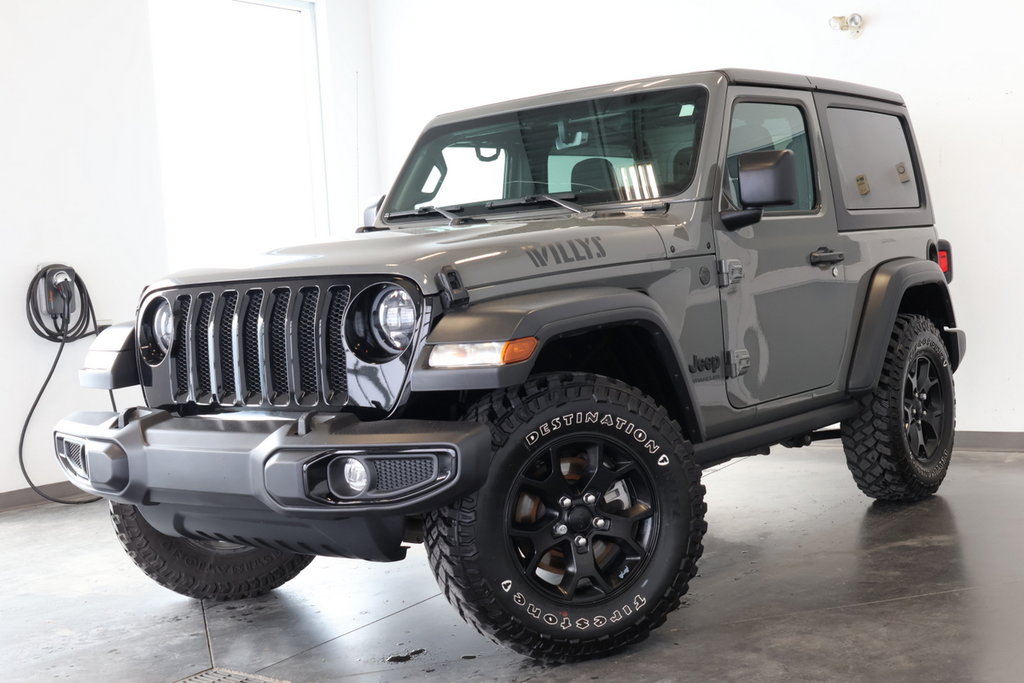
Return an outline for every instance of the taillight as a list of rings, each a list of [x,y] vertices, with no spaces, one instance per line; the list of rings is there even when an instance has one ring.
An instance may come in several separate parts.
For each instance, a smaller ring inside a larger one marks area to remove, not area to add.
[[[947,282],[951,282],[953,278],[953,259],[951,245],[947,240],[939,240],[936,258],[938,264],[945,277]]]

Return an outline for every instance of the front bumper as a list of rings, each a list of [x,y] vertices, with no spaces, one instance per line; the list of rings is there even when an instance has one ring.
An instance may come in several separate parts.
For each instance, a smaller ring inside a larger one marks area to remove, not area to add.
[[[402,543],[407,517],[436,508],[480,487],[486,477],[490,454],[490,431],[477,423],[406,420],[363,422],[353,415],[285,417],[262,415],[256,419],[244,413],[181,417],[162,410],[138,408],[123,412],[77,412],[58,423],[54,436],[58,460],[69,480],[84,491],[138,507],[145,519],[162,533],[204,540],[222,540],[306,554],[329,555],[388,561],[404,558]],[[365,464],[369,473],[369,490],[358,497],[346,493],[331,462],[351,457]]]

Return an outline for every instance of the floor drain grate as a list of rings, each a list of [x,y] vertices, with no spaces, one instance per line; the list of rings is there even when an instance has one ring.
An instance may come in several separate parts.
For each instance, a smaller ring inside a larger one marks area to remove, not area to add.
[[[290,683],[283,680],[221,668],[213,668],[179,680],[178,683]]]

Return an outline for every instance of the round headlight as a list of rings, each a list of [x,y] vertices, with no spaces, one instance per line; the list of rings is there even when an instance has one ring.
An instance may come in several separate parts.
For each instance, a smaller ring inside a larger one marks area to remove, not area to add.
[[[394,285],[388,285],[377,296],[371,312],[374,330],[379,342],[389,349],[399,351],[405,350],[411,342],[416,326],[416,309],[414,301],[405,289]]]
[[[173,343],[174,335],[174,324],[173,315],[170,303],[166,299],[162,299],[158,305],[153,315],[152,322],[154,339],[161,351],[165,354],[169,352]]]
[[[154,299],[149,303],[142,316],[139,327],[139,350],[143,359],[148,365],[155,367],[163,362],[171,350],[174,342],[175,330],[174,318],[170,302],[161,297]]]

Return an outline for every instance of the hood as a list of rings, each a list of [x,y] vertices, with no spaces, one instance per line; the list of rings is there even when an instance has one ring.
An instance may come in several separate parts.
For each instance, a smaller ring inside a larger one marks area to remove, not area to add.
[[[191,270],[175,273],[150,289],[209,283],[302,277],[371,274],[402,276],[415,281],[426,295],[438,292],[435,277],[442,267],[449,265],[458,270],[467,289],[567,271],[663,258],[666,249],[651,221],[643,216],[630,217],[621,213],[613,218],[587,218],[581,217],[449,226],[443,224],[411,227],[397,230],[358,234],[344,240],[279,249],[226,267]]]

